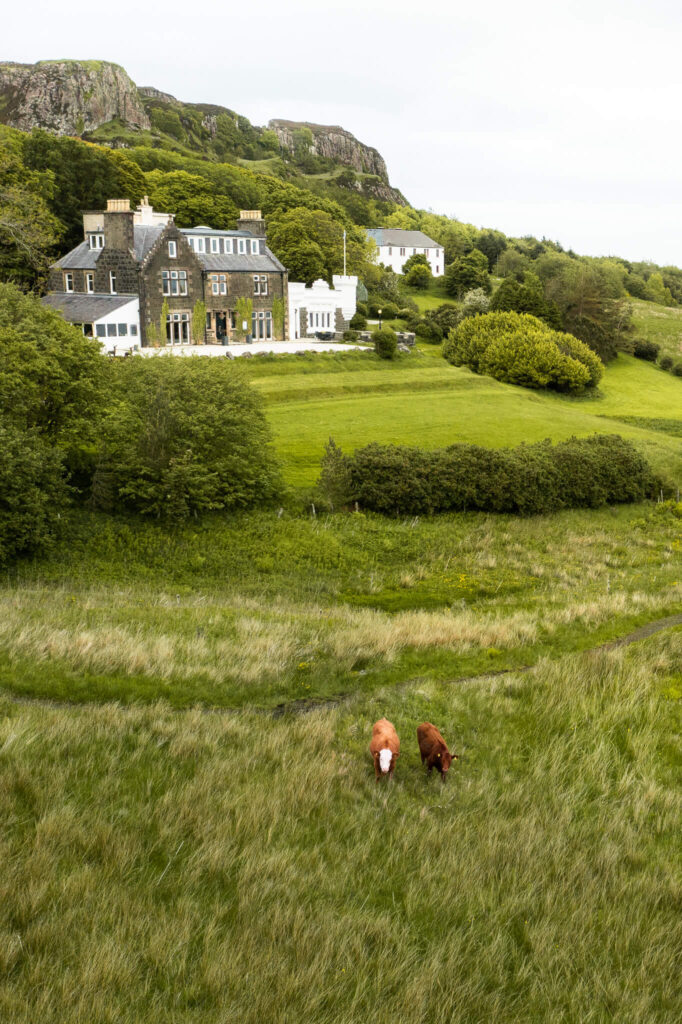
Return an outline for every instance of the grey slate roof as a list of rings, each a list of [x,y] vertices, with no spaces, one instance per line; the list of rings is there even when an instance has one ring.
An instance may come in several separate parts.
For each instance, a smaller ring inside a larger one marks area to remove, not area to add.
[[[272,272],[284,272],[285,268],[268,248],[264,246],[265,251],[257,255],[250,254],[194,253],[206,271],[243,272],[261,273]],[[101,250],[90,249],[88,242],[84,241],[52,265],[65,270],[76,269],[91,270],[95,268]],[[142,263],[165,228],[165,225],[134,225],[135,259]],[[189,229],[181,229],[184,236],[199,235],[220,236],[234,238],[254,238],[248,231],[221,231],[203,227]]]
[[[116,295],[96,293],[92,294],[75,293],[52,293],[42,297],[41,302],[45,305],[57,310],[61,311],[66,320],[73,323],[89,323],[97,321],[102,317],[131,302],[137,300],[138,296],[129,294],[120,294]]]
[[[88,241],[84,241],[64,256],[57,260],[54,266],[64,269],[94,269],[101,250],[90,249]],[[164,225],[134,225],[134,241],[135,257],[138,262],[142,261],[149,252],[164,229]]]
[[[195,254],[206,271],[244,272],[263,273],[275,271],[282,272],[286,269],[266,247],[266,252],[257,255],[249,254],[205,254],[199,253]]]
[[[429,248],[441,248],[440,244],[436,242],[424,233],[419,231],[385,228],[366,229],[367,235],[375,241],[379,246],[386,245],[402,247]]]

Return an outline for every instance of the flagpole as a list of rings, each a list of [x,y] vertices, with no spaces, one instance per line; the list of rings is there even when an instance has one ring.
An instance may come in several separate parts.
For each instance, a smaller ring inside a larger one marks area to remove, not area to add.
[[[345,278],[346,274],[346,231],[344,228],[343,237],[343,246],[344,262],[344,266],[343,273]]]

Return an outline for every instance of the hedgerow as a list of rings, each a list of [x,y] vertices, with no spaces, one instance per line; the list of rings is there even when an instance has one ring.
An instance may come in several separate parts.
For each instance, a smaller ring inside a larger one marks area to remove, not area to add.
[[[552,446],[550,441],[508,449],[493,449],[459,443],[433,452],[411,447],[371,444],[346,457],[330,442],[322,464],[321,488],[326,493],[336,485],[335,505],[356,503],[362,508],[385,514],[426,514],[475,510],[526,515],[547,513],[570,507],[598,507],[602,505],[638,501],[654,495],[659,484],[648,463],[632,443],[616,435],[596,435],[585,439],[572,439]]]
[[[506,382],[529,388],[576,392],[597,386],[603,372],[603,365],[600,359],[587,345],[570,335],[553,330],[540,320],[528,314],[504,312],[486,314],[467,318],[457,327],[451,330],[443,349],[443,356],[456,366],[465,365],[475,372]]]

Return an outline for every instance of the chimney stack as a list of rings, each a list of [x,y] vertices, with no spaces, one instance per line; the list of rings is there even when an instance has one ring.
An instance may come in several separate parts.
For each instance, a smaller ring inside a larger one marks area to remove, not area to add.
[[[241,210],[239,219],[237,223],[238,230],[248,232],[255,236],[265,238],[266,234],[266,230],[265,221],[262,217],[260,210]]]
[[[130,199],[109,199],[103,217],[104,224],[105,246],[109,249],[124,251],[134,251],[134,214],[130,207]]]

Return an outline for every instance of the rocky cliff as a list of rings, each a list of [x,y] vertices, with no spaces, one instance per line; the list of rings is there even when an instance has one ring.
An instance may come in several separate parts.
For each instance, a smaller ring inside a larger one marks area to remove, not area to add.
[[[63,61],[43,61],[33,65],[0,62],[0,122],[25,131],[37,126],[61,134],[80,135],[114,119],[118,119],[140,128],[149,128],[150,124],[139,97],[137,88],[124,70],[116,64],[100,61]]]
[[[312,135],[310,151],[314,154],[347,166],[358,172],[379,176],[383,182],[388,183],[388,174],[385,162],[378,151],[359,142],[352,134],[341,127],[319,125],[311,123],[275,119],[269,121],[268,128],[276,133],[282,145],[293,153],[296,147],[296,133],[306,128]]]

